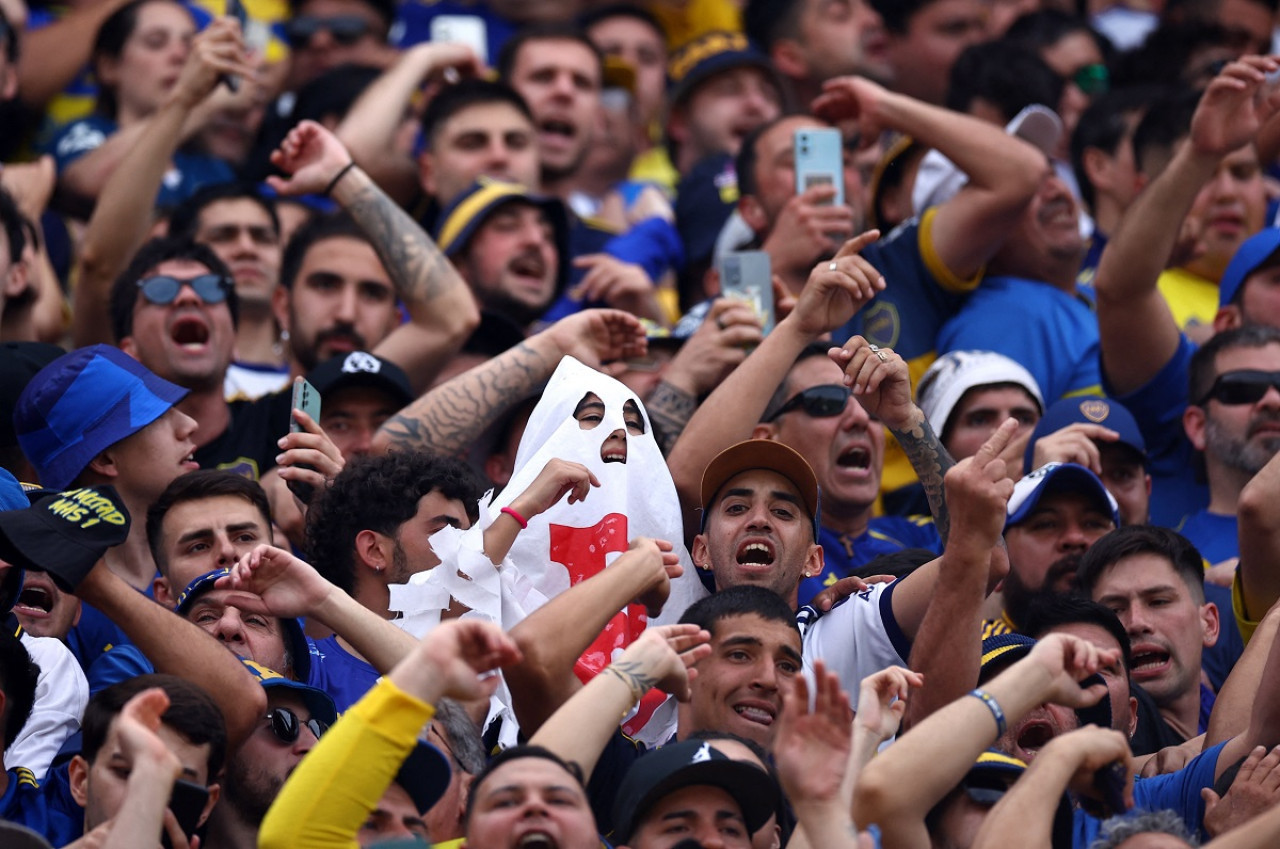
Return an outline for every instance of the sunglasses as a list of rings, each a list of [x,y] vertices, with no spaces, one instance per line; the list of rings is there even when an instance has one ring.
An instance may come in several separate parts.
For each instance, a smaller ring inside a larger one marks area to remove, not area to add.
[[[801,408],[808,416],[816,418],[834,417],[842,414],[851,395],[851,390],[845,386],[833,384],[815,386],[797,393],[787,401],[766,420],[771,422],[786,413]]]
[[[295,49],[309,46],[313,37],[323,30],[327,31],[338,44],[347,47],[352,46],[371,31],[371,24],[363,18],[356,16],[346,16],[320,17],[305,15],[290,20],[285,26],[285,33],[288,44]]]
[[[167,305],[173,302],[184,285],[190,285],[201,300],[207,304],[214,304],[223,302],[232,286],[231,281],[221,275],[213,274],[204,274],[190,279],[184,280],[164,275],[157,275],[140,280],[137,285],[145,299],[150,303],[157,305]]]
[[[1109,72],[1105,64],[1096,63],[1082,66],[1069,78],[1081,91],[1090,96],[1106,93],[1109,89]]]
[[[1280,371],[1240,370],[1223,373],[1217,378],[1212,386],[1196,404],[1201,407],[1211,399],[1227,405],[1240,405],[1257,403],[1265,396],[1269,388],[1275,387],[1280,392]]]
[[[266,716],[270,729],[275,737],[284,744],[292,744],[297,741],[303,726],[307,727],[318,740],[328,728],[326,724],[314,718],[304,722],[291,709],[281,707],[272,709]]]

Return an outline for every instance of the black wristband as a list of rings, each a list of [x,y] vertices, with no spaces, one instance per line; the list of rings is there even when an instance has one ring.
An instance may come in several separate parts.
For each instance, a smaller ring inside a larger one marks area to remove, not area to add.
[[[325,189],[323,193],[326,197],[330,196],[332,192],[336,187],[340,180],[352,169],[357,166],[353,160],[343,167],[333,178]]]

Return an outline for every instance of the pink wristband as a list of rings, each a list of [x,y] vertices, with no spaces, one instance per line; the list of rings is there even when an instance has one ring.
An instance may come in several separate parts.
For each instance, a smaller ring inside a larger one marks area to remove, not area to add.
[[[528,523],[519,513],[509,506],[501,508],[500,512],[511,516],[520,525],[522,529],[527,529]]]

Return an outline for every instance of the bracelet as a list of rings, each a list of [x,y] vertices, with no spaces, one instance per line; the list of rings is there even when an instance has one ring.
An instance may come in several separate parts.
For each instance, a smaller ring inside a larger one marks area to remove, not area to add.
[[[340,180],[352,169],[356,167],[356,163],[352,160],[343,167],[332,179],[324,190],[324,196],[330,196],[332,192],[336,187]]]
[[[981,689],[974,689],[968,695],[976,698],[983,702],[990,710],[997,724],[997,736],[1003,735],[1007,729],[1007,723],[1005,715],[998,703],[990,694]]]
[[[500,512],[510,516],[519,524],[522,529],[527,529],[528,525],[527,520],[511,507],[508,506],[501,508]]]

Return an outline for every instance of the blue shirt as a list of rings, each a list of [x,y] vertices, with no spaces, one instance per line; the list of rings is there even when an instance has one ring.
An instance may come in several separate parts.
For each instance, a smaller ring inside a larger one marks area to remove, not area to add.
[[[799,589],[799,605],[804,606],[809,604],[814,595],[855,571],[880,555],[896,552],[908,548],[924,548],[939,554],[943,545],[932,519],[926,516],[901,517],[896,515],[871,518],[867,530],[855,538],[821,527],[818,540],[824,550],[824,569],[819,575],[802,579]]]
[[[1201,830],[1204,808],[1200,790],[1214,785],[1218,757],[1226,743],[1222,743],[1208,749],[1188,763],[1184,768],[1172,773],[1147,778],[1136,777],[1134,789],[1135,810],[1152,811],[1167,809],[1175,811],[1184,821],[1193,835]],[[1077,808],[1074,812],[1073,846],[1079,849],[1086,849],[1099,834],[1102,821]]]
[[[44,836],[53,846],[58,847],[71,843],[83,834],[84,811],[72,802],[68,808],[69,793],[58,792],[58,781],[38,781],[29,770],[19,767],[7,771],[8,785],[0,799],[0,819],[18,823]],[[61,770],[65,776],[65,766]]]
[[[1112,396],[1133,414],[1147,447],[1148,470],[1152,478],[1152,491],[1150,503],[1150,522],[1166,527],[1178,527],[1183,518],[1208,505],[1208,486],[1196,479],[1194,450],[1185,433],[1181,418],[1189,400],[1189,366],[1196,347],[1184,334],[1174,355],[1148,383],[1128,394]]]
[[[958,314],[944,325],[938,336],[938,350],[942,353],[958,350],[991,350],[1005,355],[1024,366],[1035,377],[1047,405],[1068,395],[1102,394],[1097,320],[1089,304],[1080,296],[1065,292],[1045,282],[1005,276],[987,277]]]

